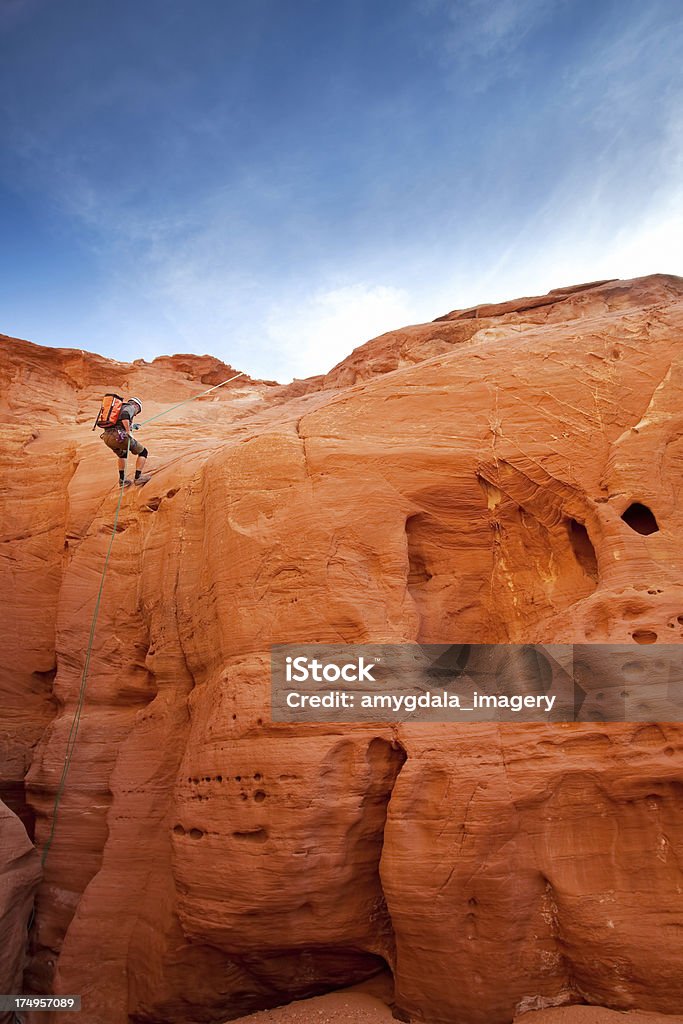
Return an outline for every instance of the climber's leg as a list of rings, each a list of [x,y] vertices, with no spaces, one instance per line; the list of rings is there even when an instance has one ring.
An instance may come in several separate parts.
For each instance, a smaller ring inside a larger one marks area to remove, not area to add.
[[[149,476],[143,476],[142,471],[149,453],[146,447],[141,449],[137,456],[135,472],[135,484],[140,486],[147,482],[150,478]]]

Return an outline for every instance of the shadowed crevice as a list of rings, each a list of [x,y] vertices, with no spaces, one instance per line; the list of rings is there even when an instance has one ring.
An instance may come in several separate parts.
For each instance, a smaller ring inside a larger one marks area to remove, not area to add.
[[[596,553],[585,525],[572,518],[568,520],[567,526],[571,547],[575,557],[586,576],[597,582],[598,578],[598,566]]]
[[[640,534],[645,536],[650,535],[659,531],[659,526],[655,516],[649,508],[640,502],[634,502],[623,512],[621,518],[631,529]]]

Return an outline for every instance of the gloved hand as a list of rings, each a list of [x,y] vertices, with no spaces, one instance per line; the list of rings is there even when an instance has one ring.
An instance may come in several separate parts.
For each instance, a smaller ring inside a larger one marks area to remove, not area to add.
[[[139,424],[132,424],[132,430],[135,431],[139,430],[141,425]]]

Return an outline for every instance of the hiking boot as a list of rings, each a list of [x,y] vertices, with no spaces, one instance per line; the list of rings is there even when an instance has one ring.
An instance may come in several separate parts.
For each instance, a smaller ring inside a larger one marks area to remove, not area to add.
[[[133,482],[129,479],[125,479],[119,484],[124,488],[131,487],[132,483]]]
[[[152,477],[149,475],[142,475],[134,481],[135,486],[142,486],[148,482]]]

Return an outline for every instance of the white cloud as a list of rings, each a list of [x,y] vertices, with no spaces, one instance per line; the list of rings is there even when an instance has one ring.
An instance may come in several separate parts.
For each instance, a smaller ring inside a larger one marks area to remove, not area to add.
[[[265,337],[283,376],[307,376],[326,372],[351,352],[355,347],[376,336],[409,323],[417,304],[414,297],[399,289],[390,286],[357,282],[318,291],[299,300],[292,300],[272,308],[267,315],[264,327]]]
[[[659,272],[683,276],[683,190],[644,217],[639,224],[624,223],[612,238],[604,240],[591,255],[589,262],[610,276],[633,277]]]

